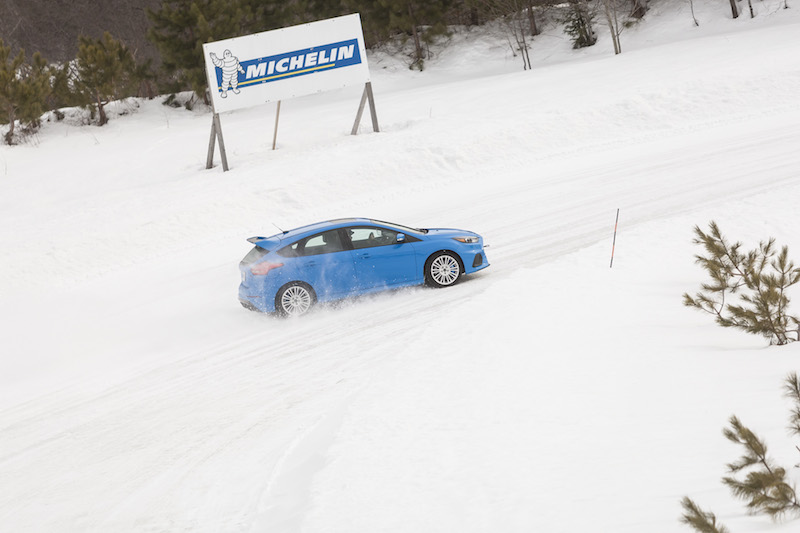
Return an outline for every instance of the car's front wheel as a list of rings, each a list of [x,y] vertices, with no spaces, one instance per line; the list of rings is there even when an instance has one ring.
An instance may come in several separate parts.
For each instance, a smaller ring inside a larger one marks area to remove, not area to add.
[[[279,290],[276,296],[276,310],[280,315],[288,317],[296,317],[306,314],[314,304],[316,300],[316,296],[312,288],[304,283],[298,282],[294,282],[286,285]]]
[[[426,263],[425,272],[425,280],[428,285],[439,288],[450,286],[456,283],[462,273],[463,269],[459,260],[452,252],[439,252],[430,257]]]

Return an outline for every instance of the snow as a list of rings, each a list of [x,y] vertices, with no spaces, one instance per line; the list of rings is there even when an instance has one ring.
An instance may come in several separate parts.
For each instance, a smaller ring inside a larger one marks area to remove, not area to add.
[[[740,452],[720,434],[733,413],[767,442],[777,463],[797,464],[796,440],[787,436],[788,402],[780,396],[783,377],[797,369],[798,346],[768,347],[764,339],[716,327],[710,317],[681,306],[681,293],[697,291],[705,275],[693,262],[692,227],[716,220],[727,236],[751,248],[771,236],[797,256],[800,149],[800,14],[772,0],[755,3],[758,17],[731,20],[727,5],[694,2],[700,27],[693,26],[688,3],[659,2],[640,25],[622,33],[623,54],[615,57],[605,28],[596,47],[575,51],[554,25],[533,41],[533,70],[524,72],[497,28],[461,32],[419,73],[384,53],[369,56],[381,132],[373,135],[366,115],[357,136],[349,136],[361,87],[282,102],[277,151],[271,150],[275,108],[270,105],[221,116],[232,171],[204,170],[211,115],[162,106],[159,100],[117,103],[106,127],[79,126],[80,113],[46,125],[29,144],[0,149],[0,525],[12,532],[170,531],[224,532],[593,531],[690,531],[679,522],[681,497],[688,494],[734,532],[795,531],[798,522],[776,523],[747,513],[718,480]],[[365,216],[421,227],[463,227],[483,234],[491,267],[444,291],[416,288],[346,301],[294,321],[246,312],[237,302],[238,262],[250,248],[245,238],[330,218]],[[613,268],[609,267],[616,209],[620,214]]]

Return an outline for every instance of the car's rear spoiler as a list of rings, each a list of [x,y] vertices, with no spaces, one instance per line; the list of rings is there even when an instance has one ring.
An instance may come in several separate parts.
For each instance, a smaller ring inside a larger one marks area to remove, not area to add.
[[[246,240],[252,244],[256,244],[258,241],[262,241],[266,239],[266,237],[260,236],[256,236],[249,238]]]

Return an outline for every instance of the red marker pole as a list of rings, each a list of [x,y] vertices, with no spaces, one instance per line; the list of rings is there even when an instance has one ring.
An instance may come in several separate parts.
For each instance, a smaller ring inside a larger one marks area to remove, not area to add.
[[[617,232],[617,228],[619,216],[619,207],[617,210],[614,231],[614,235],[612,245],[612,251],[611,255],[610,268],[614,267],[613,266],[613,262],[615,246],[616,236]]]

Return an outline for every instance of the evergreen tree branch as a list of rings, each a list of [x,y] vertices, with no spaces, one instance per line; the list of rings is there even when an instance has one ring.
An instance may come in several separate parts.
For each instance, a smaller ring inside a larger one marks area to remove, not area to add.
[[[796,372],[792,372],[786,379],[784,383],[784,395],[793,402],[793,406],[791,410],[790,421],[790,433],[800,437],[800,378]]]
[[[681,501],[684,512],[681,518],[681,522],[685,523],[700,533],[728,533],[728,529],[721,524],[717,525],[716,516],[711,512],[705,512],[692,500],[688,497],[684,497]]]
[[[710,275],[711,281],[701,284],[701,291],[693,297],[684,292],[683,299],[684,305],[702,310],[715,316],[716,323],[724,327],[732,327],[766,337],[770,344],[783,345],[800,339],[800,319],[788,314],[789,299],[787,289],[800,281],[800,271],[788,258],[788,248],[784,246],[778,254],[774,238],[759,243],[759,247],[746,253],[741,252],[741,242],[729,243],[722,234],[716,222],[710,221],[708,234],[695,225],[693,243],[702,246],[707,255],[695,255],[695,261]],[[739,294],[738,302],[728,301],[727,294]]]
[[[723,483],[727,485],[735,496],[747,501],[748,510],[752,513],[764,513],[777,520],[788,512],[800,512],[800,505],[795,489],[786,482],[786,470],[773,464],[768,460],[766,444],[761,440],[748,428],[742,424],[735,415],[729,419],[730,427],[723,430],[725,437],[744,448],[745,452],[739,460],[727,465],[730,474],[736,474],[750,468],[742,481],[731,475],[723,478]]]

